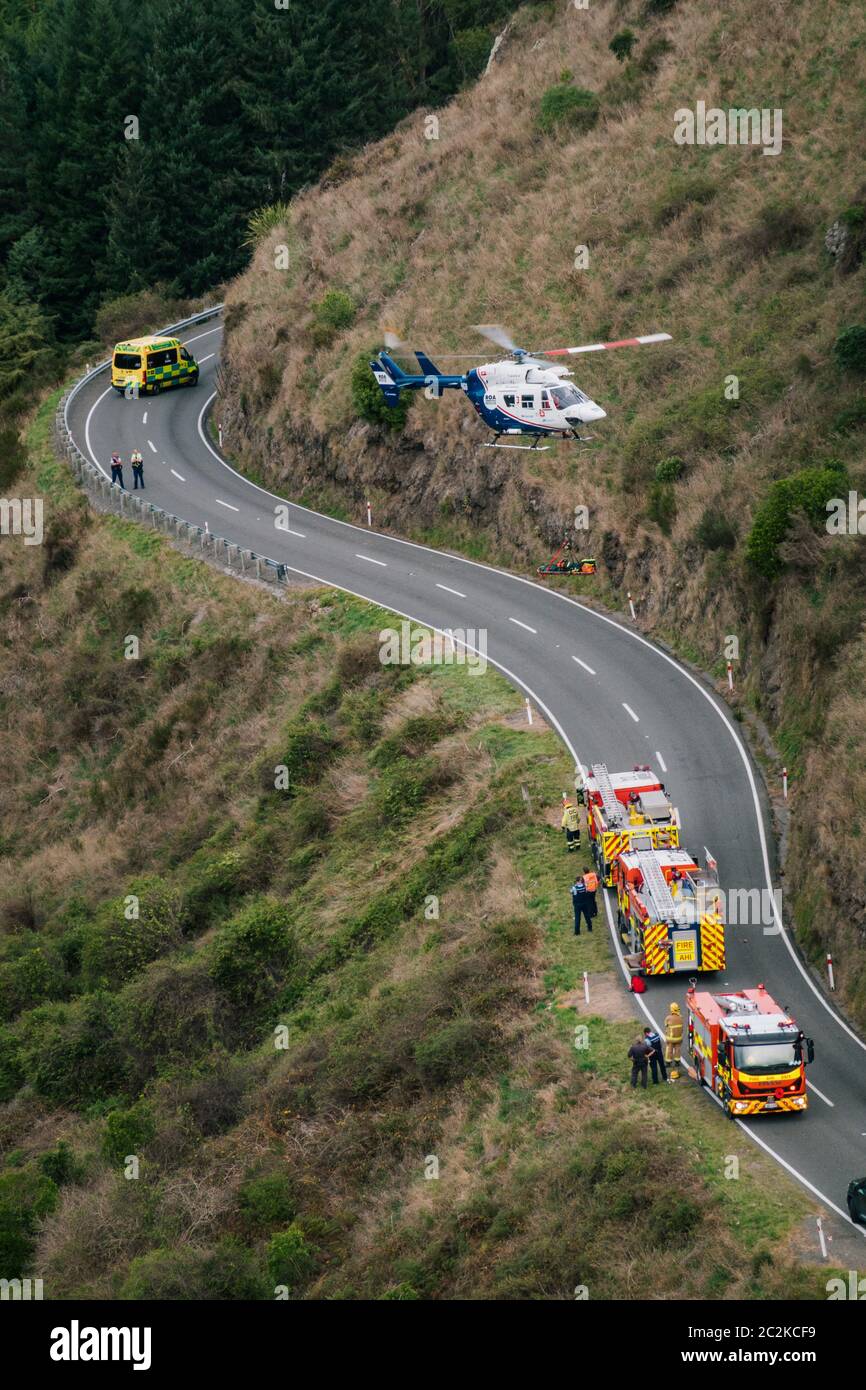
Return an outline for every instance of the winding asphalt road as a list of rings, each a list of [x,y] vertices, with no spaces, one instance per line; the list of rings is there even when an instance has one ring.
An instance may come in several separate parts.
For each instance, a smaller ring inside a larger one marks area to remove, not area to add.
[[[772,889],[772,843],[763,787],[731,716],[711,688],[642,636],[613,620],[533,581],[290,505],[288,531],[275,526],[275,509],[283,500],[243,478],[219,457],[206,435],[205,420],[214,395],[222,328],[214,319],[183,334],[201,365],[200,385],[132,401],[113,392],[104,373],[74,392],[66,411],[74,442],[107,475],[113,449],[127,461],[135,446],[144,454],[147,499],[186,520],[280,562],[297,575],[344,590],[435,629],[486,629],[488,659],[544,713],[580,766],[604,760],[613,771],[648,761],[660,772],[682,818],[684,843],[701,858],[706,845],[717,860],[723,889]],[[727,969],[713,987],[744,988],[762,982],[816,1042],[816,1060],[808,1071],[810,1102],[808,1113],[733,1122],[846,1222],[845,1195],[849,1179],[866,1174],[866,1045],[834,1010],[803,966],[781,924],[727,927]],[[659,1024],[671,1000],[683,998],[687,979],[652,981],[639,1007]],[[623,975],[627,975],[614,925],[611,896],[603,893],[611,935]],[[562,917],[570,921],[569,869],[563,861]]]

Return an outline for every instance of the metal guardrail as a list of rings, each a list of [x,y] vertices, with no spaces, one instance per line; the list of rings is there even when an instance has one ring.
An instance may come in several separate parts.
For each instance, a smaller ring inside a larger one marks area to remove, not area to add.
[[[69,405],[84,386],[110,367],[110,357],[86,373],[59,401],[55,417],[55,442],[58,453],[69,461],[77,481],[92,498],[102,505],[102,509],[141,523],[174,538],[211,561],[271,583],[288,583],[288,571],[284,564],[260,555],[185,519],[177,516],[112,482],[100,468],[79,449],[72,436],[69,421]],[[184,328],[206,321],[218,315],[224,306],[220,304],[165,328],[153,336],[169,336]]]

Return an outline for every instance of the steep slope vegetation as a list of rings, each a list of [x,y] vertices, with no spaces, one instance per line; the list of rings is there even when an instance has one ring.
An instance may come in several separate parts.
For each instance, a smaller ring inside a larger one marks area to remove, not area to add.
[[[45,496],[50,528],[43,548],[5,539],[0,564],[0,701],[5,769],[0,816],[0,1277],[41,1276],[46,1298],[571,1298],[582,1284],[593,1298],[646,1297],[648,1268],[656,1297],[820,1297],[826,1273],[794,1264],[790,1237],[809,1203],[687,1083],[636,1096],[626,1090],[623,1057],[636,1026],[610,970],[605,933],[574,940],[555,807],[569,770],[556,738],[537,721],[529,730],[517,695],[491,672],[474,677],[457,667],[390,667],[380,664],[378,632],[389,616],[338,594],[300,589],[283,600],[219,575],[130,524],[90,516],[50,452],[51,400],[30,432],[31,469],[16,481],[22,493]],[[583,1046],[575,1033],[586,969],[594,996]],[[732,1151],[742,1163],[739,1183],[724,1180]]]
[[[769,724],[794,791],[785,895],[802,946],[815,963],[832,946],[841,995],[861,1024],[866,1021],[866,872],[858,832],[866,804],[866,649],[863,642],[864,538],[825,532],[825,502],[863,486],[866,195],[862,170],[864,11],[852,3],[731,3],[594,3],[584,11],[564,1],[519,10],[489,75],[442,111],[412,116],[392,135],[292,202],[286,223],[262,241],[250,270],[231,287],[221,421],[235,456],[296,496],[357,516],[369,495],[380,523],[518,566],[537,563],[566,534],[579,504],[591,510],[587,544],[604,563],[588,591],[617,604],[626,587],[637,596],[640,622],[721,678],[727,651],[735,651],[736,699]],[[462,399],[415,400],[404,421],[376,422],[364,389],[363,360],[388,324],[431,353],[474,350],[470,323],[508,322],[519,341],[538,348],[667,329],[672,345],[581,360],[578,381],[611,412],[592,451],[559,444],[540,458],[479,448],[485,433]],[[676,144],[675,113],[701,100],[709,106],[781,110],[784,140],[776,157],[755,146]],[[620,62],[608,45],[626,29],[637,37],[630,57]]]

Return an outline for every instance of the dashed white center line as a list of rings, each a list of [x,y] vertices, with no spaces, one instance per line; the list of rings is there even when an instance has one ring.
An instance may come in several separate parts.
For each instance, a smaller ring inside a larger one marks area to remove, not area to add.
[[[182,482],[186,482],[185,478],[172,468],[170,470],[172,474]]]
[[[239,512],[239,508],[222,500],[218,498],[215,500],[218,504],[236,512]]]
[[[148,413],[146,409],[143,414],[142,420],[142,424],[146,424],[147,422],[147,417]]]
[[[214,356],[214,352],[207,355],[198,359],[199,363],[200,364],[208,360]]]
[[[153,453],[158,453],[157,449],[154,443],[148,439],[147,443],[149,447]]]
[[[537,635],[537,630],[525,623],[513,617],[509,617],[509,621],[523,628],[533,634]]]
[[[572,660],[574,661],[590,674],[592,675],[596,675],[595,670],[578,657],[573,655]]]
[[[830,1108],[835,1108],[835,1104],[816,1087],[813,1082],[807,1079],[806,1085],[827,1104]]]
[[[463,593],[440,583],[436,583],[436,587],[446,592],[462,598],[466,598],[466,594]]]
[[[656,749],[655,756],[662,771],[667,772],[667,768],[664,760],[660,752]]]
[[[633,720],[636,722],[639,722],[639,718],[636,714],[626,702],[622,702],[622,706]]]
[[[382,567],[387,567],[387,563],[366,555],[356,552],[356,558],[360,558],[368,562],[373,563]]]

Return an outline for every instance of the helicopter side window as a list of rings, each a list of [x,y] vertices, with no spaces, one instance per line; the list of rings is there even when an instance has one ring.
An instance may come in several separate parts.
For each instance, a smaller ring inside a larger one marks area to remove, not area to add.
[[[516,398],[515,398],[514,394],[505,394],[503,397],[504,406],[514,408]]]
[[[553,399],[558,409],[563,410],[570,406],[583,402],[585,399],[582,394],[570,385],[566,384],[555,389],[553,393]]]
[[[521,409],[533,409],[535,405],[535,398],[533,394],[524,394],[521,398]]]

